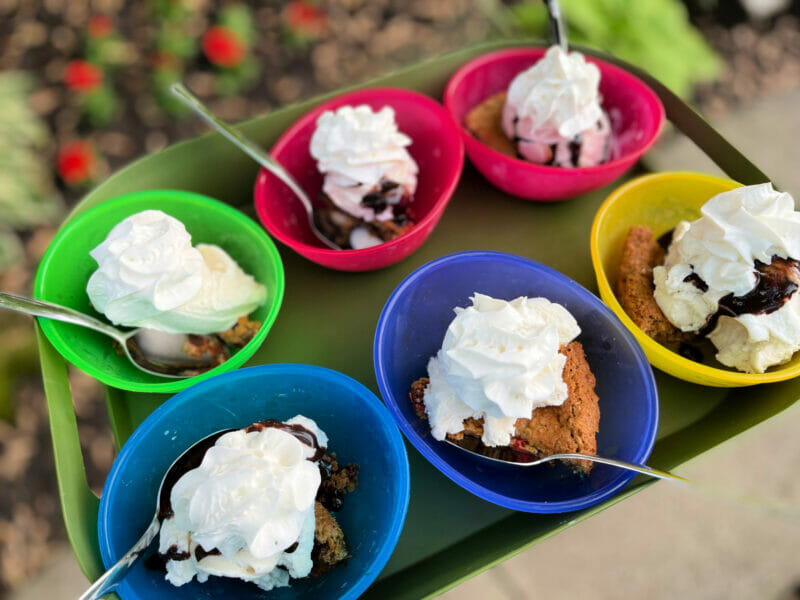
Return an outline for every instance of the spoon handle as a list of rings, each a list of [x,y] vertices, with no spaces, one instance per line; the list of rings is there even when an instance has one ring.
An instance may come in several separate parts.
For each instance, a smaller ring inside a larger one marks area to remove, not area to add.
[[[156,537],[160,528],[160,521],[155,517],[142,536],[132,548],[116,563],[99,578],[80,596],[78,600],[95,600],[110,592],[127,573],[133,565]]]
[[[689,482],[684,478],[667,472],[652,468],[647,466],[609,458],[589,455],[579,454],[562,453],[544,457],[530,464],[539,464],[548,460],[567,459],[588,460],[593,462],[600,463],[638,472],[647,475],[662,479],[674,480],[684,482]]]
[[[308,214],[312,213],[312,205],[305,192],[280,164],[275,161],[257,144],[220,119],[210,111],[181,83],[177,82],[171,86],[172,92],[220,133],[266,169],[271,172],[282,181],[294,192],[304,205]]]
[[[544,0],[547,10],[552,33],[555,42],[559,47],[566,52],[568,47],[562,16],[558,2],[558,0]]]
[[[38,316],[75,324],[93,329],[119,340],[122,333],[114,328],[90,316],[66,307],[38,300],[15,295],[0,291],[0,307],[31,315]]]

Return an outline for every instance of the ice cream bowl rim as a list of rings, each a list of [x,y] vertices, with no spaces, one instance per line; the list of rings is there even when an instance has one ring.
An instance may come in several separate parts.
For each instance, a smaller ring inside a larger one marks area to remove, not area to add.
[[[147,374],[131,366],[129,374],[114,372],[107,367],[109,361],[128,362],[125,357],[114,352],[112,341],[101,334],[77,326],[46,319],[38,320],[42,331],[54,348],[69,362],[104,384],[127,391],[158,393],[180,391],[199,381],[240,367],[256,352],[266,338],[277,317],[284,296],[285,280],[283,265],[276,246],[258,224],[235,208],[209,196],[183,190],[151,189],[124,194],[110,199],[90,208],[67,221],[56,234],[40,262],[34,283],[33,296],[39,299],[61,303],[53,273],[60,254],[68,247],[70,252],[82,251],[85,256],[80,257],[96,269],[96,264],[88,254],[121,219],[144,210],[165,208],[160,204],[166,201],[201,215],[203,220],[221,219],[233,229],[229,230],[207,227],[214,234],[203,240],[193,238],[192,243],[216,243],[225,250],[230,251],[221,240],[227,235],[241,236],[253,251],[248,264],[238,265],[257,278],[257,273],[271,271],[275,282],[267,287],[267,301],[253,313],[261,315],[261,327],[247,344],[235,351],[229,359],[218,366],[201,374],[181,379],[162,378]],[[102,361],[89,358],[71,342],[78,336],[94,336],[108,344],[108,354]],[[85,296],[86,279],[67,293]],[[75,309],[84,312],[91,311],[86,297]],[[109,215],[113,215],[116,220],[112,222]]]
[[[664,172],[640,176],[616,188],[606,199],[598,210],[592,225],[590,237],[590,248],[593,266],[601,298],[636,338],[653,366],[668,374],[689,382],[712,387],[742,387],[788,380],[800,375],[800,350],[788,363],[772,367],[764,373],[749,373],[719,368],[693,361],[680,355],[655,341],[636,325],[623,309],[614,292],[614,287],[605,266],[607,250],[603,247],[608,228],[612,227],[617,214],[622,211],[628,198],[650,187],[663,185],[674,186],[676,192],[671,196],[673,200],[684,198],[678,191],[686,186],[700,184],[717,188],[717,193],[743,186],[739,182],[706,174],[691,172]],[[686,205],[698,210],[710,197],[686,201]],[[631,223],[645,225],[649,223]]]

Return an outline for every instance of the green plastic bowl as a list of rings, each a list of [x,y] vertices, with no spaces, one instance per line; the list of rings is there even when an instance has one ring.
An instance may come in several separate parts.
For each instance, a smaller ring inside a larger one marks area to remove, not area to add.
[[[240,367],[252,356],[264,340],[277,316],[284,294],[284,269],[277,249],[261,227],[234,208],[206,196],[176,190],[147,190],[114,198],[83,213],[66,223],[59,231],[46,252],[37,271],[33,293],[36,298],[67,306],[104,320],[91,306],[86,291],[87,280],[98,266],[88,253],[104,240],[112,228],[128,216],[149,209],[158,209],[181,221],[192,236],[192,243],[213,243],[224,249],[248,273],[267,288],[267,301],[253,313],[252,317],[262,323],[260,330],[246,346],[234,352],[230,359],[206,373],[185,379],[164,378],[142,372],[114,349],[111,338],[86,328],[45,318],[39,319],[40,326],[50,342],[64,358],[104,384],[129,391],[170,393],[179,391],[199,381]]]

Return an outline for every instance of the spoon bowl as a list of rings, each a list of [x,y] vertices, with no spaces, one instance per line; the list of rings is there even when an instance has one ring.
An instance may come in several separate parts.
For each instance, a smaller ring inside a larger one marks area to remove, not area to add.
[[[156,511],[148,526],[137,542],[110,568],[99,578],[80,596],[78,600],[94,600],[100,598],[111,591],[125,576],[136,562],[149,547],[158,535],[163,519],[167,516],[164,512],[164,507],[168,505],[171,489],[184,473],[198,466],[207,450],[214,444],[219,437],[234,429],[223,429],[209,435],[190,446],[172,463],[165,473],[158,488]]]
[[[6,293],[0,291],[0,307],[35,316],[45,317],[86,327],[107,335],[116,341],[132,364],[144,372],[161,377],[184,378],[208,371],[230,358],[230,351],[216,335],[180,334],[171,334],[143,329],[123,331],[87,315],[60,305]],[[213,353],[206,351],[200,356],[189,355],[185,350],[188,339],[195,346],[219,350]],[[150,350],[155,346],[162,346],[166,351]]]

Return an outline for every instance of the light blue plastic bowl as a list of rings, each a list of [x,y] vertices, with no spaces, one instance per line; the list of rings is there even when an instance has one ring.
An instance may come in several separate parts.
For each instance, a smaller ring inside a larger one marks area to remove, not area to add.
[[[417,417],[408,398],[412,381],[427,375],[427,361],[440,350],[446,329],[455,315],[452,308],[469,306],[472,294],[478,292],[509,301],[519,296],[544,297],[567,308],[583,330],[579,337],[596,380],[601,414],[597,438],[598,454],[633,462],[645,462],[654,444],[658,421],[658,398],[652,371],[644,354],[630,332],[600,300],[576,282],[550,268],[522,257],[500,252],[470,251],[443,256],[424,265],[405,278],[390,296],[380,316],[374,341],[374,365],[380,392],[403,433],[422,455],[446,476],[480,498],[511,509],[544,514],[580,510],[616,495],[636,474],[597,463],[588,477],[577,475],[561,463],[524,468],[487,461],[432,438],[428,421]]]
[[[116,590],[123,600],[239,599],[263,599],[357,598],[372,583],[386,563],[399,538],[408,508],[410,480],[408,460],[403,440],[389,412],[373,393],[349,376],[321,367],[292,364],[278,364],[247,368],[208,379],[178,393],[148,416],[124,445],[109,474],[100,503],[98,531],[103,564],[109,567],[133,545],[149,524],[155,510],[157,490],[162,477],[175,458],[196,441],[217,430],[242,427],[268,418],[287,419],[299,414],[312,418],[330,438],[329,447],[343,464],[356,463],[360,466],[359,484],[354,492],[345,496],[344,508],[335,515],[345,534],[351,557],[321,577],[293,580],[290,587],[264,592],[254,585],[237,580],[213,577],[201,585],[195,581],[177,588],[166,581],[162,572],[148,568],[141,559]]]

